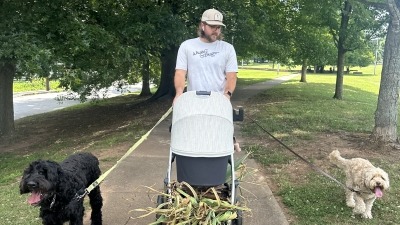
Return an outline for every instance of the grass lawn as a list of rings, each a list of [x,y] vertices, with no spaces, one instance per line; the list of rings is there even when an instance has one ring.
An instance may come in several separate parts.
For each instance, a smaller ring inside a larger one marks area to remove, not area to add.
[[[400,167],[398,163],[400,156],[397,150],[389,148],[381,148],[374,143],[369,142],[368,136],[374,125],[374,113],[376,108],[380,77],[364,73],[360,75],[344,75],[344,81],[343,100],[333,100],[336,76],[332,74],[307,74],[307,83],[301,83],[295,79],[268,90],[252,99],[245,105],[246,115],[251,117],[277,138],[314,164],[344,183],[344,172],[331,164],[327,159],[327,154],[339,148],[345,158],[359,157],[369,159],[372,163],[388,172],[391,182],[391,188],[385,194],[383,198],[376,201],[372,211],[374,219],[366,220],[359,217],[351,218],[351,208],[346,206],[343,189],[326,177],[318,173],[276,142],[250,121],[245,122],[241,130],[245,140],[243,145],[246,150],[253,152],[253,157],[262,164],[270,180],[271,187],[285,210],[291,224],[399,224],[400,218],[400,192],[399,175]]]
[[[280,75],[275,71],[256,70],[248,69],[239,69],[237,85],[238,87],[243,86],[245,86],[264,81],[273,79],[280,76],[287,74],[289,74],[288,72],[282,73]]]

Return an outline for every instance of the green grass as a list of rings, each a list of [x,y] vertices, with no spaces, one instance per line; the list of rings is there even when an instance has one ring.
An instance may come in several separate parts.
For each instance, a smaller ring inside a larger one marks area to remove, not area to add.
[[[20,92],[35,91],[42,90],[46,90],[46,88],[45,79],[34,79],[31,81],[22,81],[20,80],[14,81],[13,85],[13,89],[14,93]],[[57,81],[50,81],[50,90],[61,90],[59,87],[59,82]]]
[[[364,74],[369,74],[373,75],[374,73],[374,69],[375,71],[375,75],[380,75],[382,70],[382,64],[377,64],[376,67],[373,65],[372,65],[365,67],[353,67],[352,69],[358,70],[359,71],[363,73]]]
[[[250,103],[246,104],[246,115],[252,117],[262,126],[287,145],[296,150],[296,144],[302,141],[313,140],[315,135],[321,133],[363,133],[368,134],[372,131],[374,124],[374,113],[376,109],[380,80],[380,76],[364,73],[360,75],[344,75],[344,81],[343,100],[337,100],[333,99],[335,89],[336,75],[330,74],[307,74],[307,83],[301,83],[294,79],[272,88],[253,98]],[[275,171],[276,175],[275,182],[280,188],[279,195],[285,205],[296,219],[296,224],[306,225],[313,224],[399,224],[400,218],[400,176],[398,172],[400,168],[399,163],[382,160],[373,163],[383,168],[390,174],[391,182],[391,188],[384,198],[376,201],[373,208],[374,219],[366,220],[359,217],[351,218],[351,209],[345,205],[343,189],[325,177],[312,171],[305,177],[303,181],[294,183],[290,178],[290,174],[285,174],[280,171]],[[258,161],[268,170],[275,164],[285,166],[290,166],[290,161],[296,157],[284,148],[271,148],[269,143],[274,142],[253,123],[247,122],[241,129],[242,134],[252,140],[259,140],[264,139],[267,144],[246,146],[245,150],[254,152],[253,157]],[[340,180],[344,180],[343,170],[331,169],[330,173]],[[364,71],[371,71],[371,67],[367,67]],[[280,168],[275,165],[274,168]]]
[[[1,202],[0,207],[0,224],[5,225],[38,225],[42,224],[40,219],[38,218],[39,212],[39,208],[30,206],[27,204],[25,195],[20,195],[18,189],[19,191],[18,182],[13,183],[5,186],[0,186],[0,198]]]
[[[283,75],[288,74],[287,72],[285,73],[281,73],[279,76],[276,71],[257,70],[243,69],[239,69],[238,77],[237,86],[245,86],[265,81],[270,80]]]
[[[253,101],[258,102],[257,109],[260,113],[255,116],[259,122],[267,124],[270,131],[280,133],[284,133],[289,136],[295,135],[296,136],[306,135],[310,132],[335,131],[339,130],[353,132],[369,132],[373,127],[374,111],[376,107],[379,82],[379,76],[345,76],[343,100],[333,100],[336,75],[331,75],[309,74],[307,77],[308,83],[301,83],[296,79],[287,82],[263,93],[257,96]],[[247,127],[244,131],[249,132],[255,131],[254,127]]]
[[[373,75],[374,73],[374,68],[375,70],[375,75],[380,75],[381,73],[382,68],[382,64],[377,64],[376,67],[372,65],[365,67],[360,67],[356,66],[354,67],[350,67],[351,70],[355,70],[364,74],[369,74]],[[277,64],[267,63],[253,63],[248,65],[244,64],[243,66],[240,65],[241,68],[256,69],[262,69],[275,70],[279,69]],[[301,66],[292,66],[280,65],[279,68],[281,70],[295,70],[299,71],[301,70]],[[330,66],[328,64],[326,67],[325,65],[325,70],[328,71]]]
[[[306,225],[313,224],[363,224],[370,225],[374,224],[378,225],[385,224],[398,224],[400,216],[398,211],[399,197],[398,191],[399,185],[394,185],[395,190],[392,189],[383,199],[376,200],[372,212],[375,219],[369,220],[363,219],[358,216],[354,218],[351,217],[351,209],[346,206],[344,199],[344,191],[331,181],[317,173],[312,172],[305,178],[307,184],[293,185],[289,183],[285,183],[278,194],[282,197],[283,202],[299,220],[296,224]],[[342,171],[334,174],[335,170],[330,172],[342,180],[344,180]]]
[[[301,70],[301,66],[293,66],[281,65],[270,63],[253,63],[246,65],[245,63],[242,67],[242,65],[239,65],[240,67],[247,68],[261,69],[280,70]]]
[[[249,145],[244,147],[244,148],[247,152],[251,152],[251,157],[256,158],[263,166],[267,167],[272,164],[285,164],[289,163],[291,158],[284,154],[281,154],[281,149],[267,149],[266,147],[256,144],[254,145]]]

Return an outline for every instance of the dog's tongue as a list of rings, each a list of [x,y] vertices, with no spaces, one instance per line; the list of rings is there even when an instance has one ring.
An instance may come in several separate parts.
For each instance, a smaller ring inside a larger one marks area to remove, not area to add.
[[[377,198],[381,198],[383,195],[382,191],[380,187],[377,187],[374,189],[375,195]]]
[[[41,193],[37,192],[32,192],[30,196],[29,196],[27,201],[28,201],[29,204],[34,205],[38,204],[41,200]]]

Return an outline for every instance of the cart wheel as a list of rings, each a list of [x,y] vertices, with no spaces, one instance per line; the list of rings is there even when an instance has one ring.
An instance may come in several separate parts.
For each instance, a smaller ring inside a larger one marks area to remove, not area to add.
[[[243,215],[242,210],[237,210],[237,218],[233,220],[232,221],[232,225],[242,225],[243,221]]]
[[[237,218],[233,220],[232,221],[232,225],[242,225],[243,221],[243,211],[239,209],[235,212],[237,213]],[[237,203],[240,203],[242,200],[241,196],[238,196],[236,191],[236,195],[235,193],[236,198],[235,202]],[[237,191],[238,189],[235,190]]]
[[[165,203],[165,196],[161,195],[158,195],[157,198],[157,207],[162,204]],[[160,216],[159,214],[156,214],[156,220],[158,220]]]
[[[162,195],[158,195],[157,198],[157,205],[159,205],[165,203],[165,196]]]

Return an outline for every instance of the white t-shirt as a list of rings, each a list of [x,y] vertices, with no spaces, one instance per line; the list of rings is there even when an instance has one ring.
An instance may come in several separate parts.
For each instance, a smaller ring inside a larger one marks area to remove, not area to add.
[[[195,38],[184,41],[179,48],[177,58],[176,69],[186,70],[188,83],[187,90],[190,91],[214,91],[223,93],[226,81],[225,73],[230,72],[238,72],[238,68],[236,54],[234,47],[230,44],[224,41],[219,40],[211,43],[206,43],[201,41],[200,38]]]

